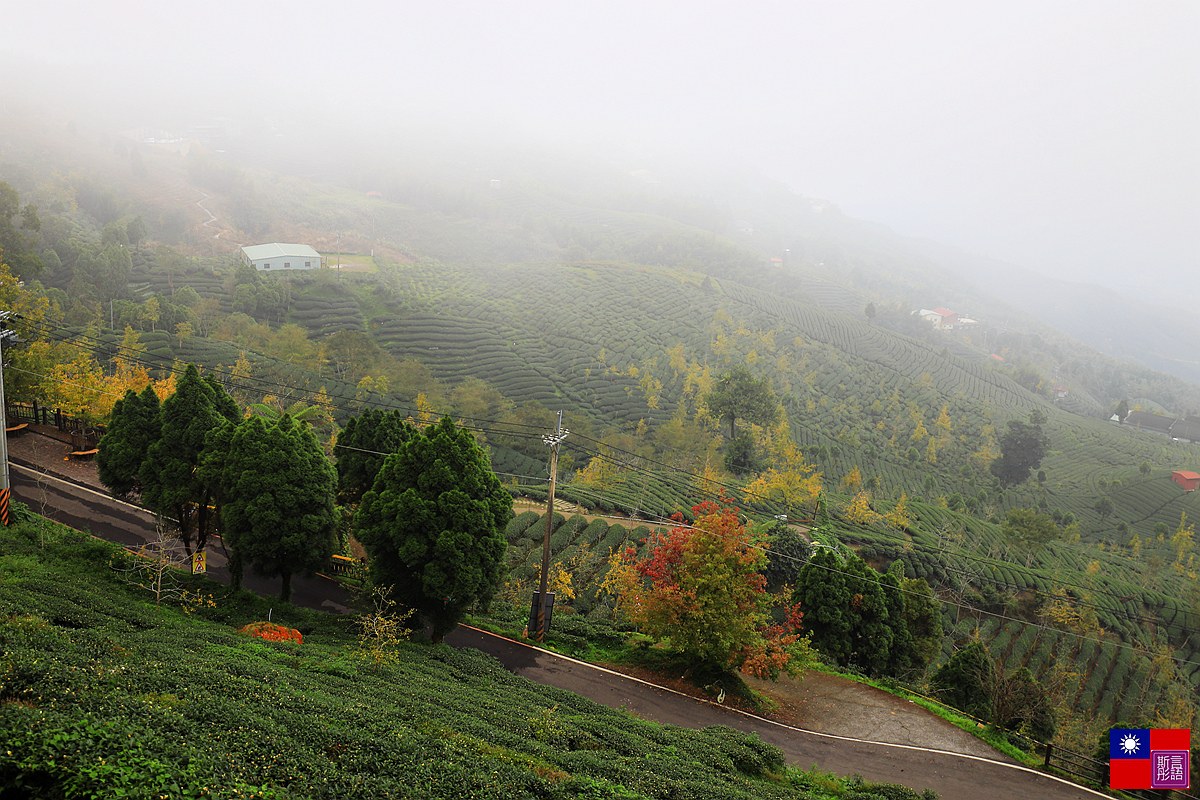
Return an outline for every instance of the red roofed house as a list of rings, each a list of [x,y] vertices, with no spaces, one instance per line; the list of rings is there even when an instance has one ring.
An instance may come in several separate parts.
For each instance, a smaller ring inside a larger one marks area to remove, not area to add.
[[[953,328],[954,325],[959,322],[959,314],[943,307],[930,310],[928,309],[921,309],[918,314],[924,319],[930,322],[937,328]]]
[[[1174,471],[1172,474],[1172,481],[1181,486],[1184,490],[1189,492],[1197,490],[1200,486],[1200,474],[1189,471]]]

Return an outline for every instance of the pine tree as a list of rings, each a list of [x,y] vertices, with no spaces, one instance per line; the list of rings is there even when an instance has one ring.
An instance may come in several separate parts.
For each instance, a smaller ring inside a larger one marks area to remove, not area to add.
[[[251,417],[240,424],[223,426],[211,441],[213,453],[218,452],[218,440],[228,436],[228,450],[220,470],[223,497],[222,514],[227,544],[236,552],[239,567],[246,564],[259,574],[282,578],[280,599],[287,602],[291,594],[291,576],[298,573],[310,573],[326,565],[335,550],[335,501],[336,473],[310,429],[285,416],[269,427],[260,417]]]
[[[142,488],[140,473],[141,466],[146,460],[149,449],[161,436],[160,405],[158,397],[151,386],[147,386],[139,395],[130,388],[122,399],[115,402],[111,415],[108,430],[98,443],[97,461],[98,477],[115,497],[127,497],[139,493]]]
[[[466,430],[459,429],[449,417],[423,431],[416,432],[385,460],[370,491],[365,492],[355,517],[358,538],[370,554],[372,578],[377,585],[393,585],[397,601],[410,608],[433,627],[434,640],[440,641],[475,603],[487,604],[501,583],[506,542],[503,531],[512,515],[511,498],[491,469],[489,459]]]

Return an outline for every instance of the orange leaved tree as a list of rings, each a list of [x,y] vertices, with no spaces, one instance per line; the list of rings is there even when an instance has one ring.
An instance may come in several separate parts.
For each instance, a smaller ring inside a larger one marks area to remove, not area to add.
[[[798,604],[786,609],[786,623],[771,623],[770,611],[774,598],[765,591],[765,578],[760,571],[766,564],[765,541],[739,522],[737,509],[723,503],[706,502],[694,508],[695,526],[681,526],[656,534],[649,540],[646,555],[639,558],[635,548],[627,547],[608,582],[618,594],[618,611],[641,631],[656,638],[669,638],[671,646],[696,667],[714,667],[720,670],[741,669],[760,677],[776,678],[781,670],[794,671],[801,665],[792,656],[806,651],[798,635],[802,615]]]

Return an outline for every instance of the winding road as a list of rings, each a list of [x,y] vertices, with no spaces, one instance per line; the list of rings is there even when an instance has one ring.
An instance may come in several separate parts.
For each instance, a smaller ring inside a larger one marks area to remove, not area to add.
[[[755,734],[780,748],[791,765],[806,768],[813,766],[839,774],[859,774],[870,780],[896,782],[921,790],[930,788],[947,800],[995,800],[1000,797],[1027,800],[1072,800],[1107,796],[1011,762],[904,745],[877,743],[803,730],[693,698],[624,675],[462,625],[445,639],[452,647],[474,647],[499,659],[511,672],[542,684],[569,690],[607,706],[625,708],[642,718],[682,727],[697,728],[720,724]],[[61,523],[122,544],[136,545],[154,534],[154,517],[149,512],[83,485],[50,474],[47,467],[18,461],[14,456],[10,471],[14,499]],[[349,599],[339,585],[325,577],[293,578],[294,604],[344,613]],[[219,547],[209,549],[209,577],[228,583],[225,555]],[[279,582],[246,574],[245,587],[263,595],[278,595]]]

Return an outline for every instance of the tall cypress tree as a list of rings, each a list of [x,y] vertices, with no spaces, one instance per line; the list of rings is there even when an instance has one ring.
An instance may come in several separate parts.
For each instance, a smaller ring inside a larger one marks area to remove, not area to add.
[[[865,669],[872,675],[886,675],[894,639],[894,633],[889,614],[887,599],[880,581],[880,575],[859,557],[851,554],[843,566],[848,575],[846,582],[850,596],[851,638],[854,657],[852,663]]]
[[[259,574],[282,578],[280,600],[290,601],[292,575],[312,572],[326,565],[335,550],[336,522],[334,500],[337,474],[311,431],[285,414],[278,422],[268,426],[263,419],[255,416],[234,427],[224,427],[213,436],[214,449],[210,465],[219,457],[219,440],[228,437],[228,448],[222,459],[223,515],[227,541],[234,552],[238,571],[246,564]]]
[[[879,574],[853,553],[843,562],[831,551],[822,549],[801,569],[793,595],[793,602],[799,602],[804,613],[804,627],[812,633],[812,645],[842,666],[856,666],[874,675],[890,674],[897,665],[906,660],[911,651],[911,638],[907,638],[907,628],[902,616],[894,620],[891,608],[902,602],[899,588],[894,579],[886,585]],[[899,654],[892,653],[897,644],[902,649]],[[889,600],[889,590],[895,591]]]
[[[149,449],[139,474],[143,487],[143,498],[149,507],[163,515],[174,515],[179,523],[181,537],[188,555],[204,547],[212,529],[213,515],[210,508],[211,488],[202,478],[199,468],[208,433],[217,427],[222,419],[236,418],[237,407],[219,385],[201,378],[195,364],[189,364],[174,393],[163,402],[161,409],[161,436]]]
[[[114,404],[108,429],[98,444],[97,463],[98,477],[114,496],[124,498],[141,492],[142,484],[139,472],[151,446],[161,436],[160,401],[152,387],[147,385],[140,395],[128,390],[124,398]]]
[[[449,417],[416,433],[382,464],[371,490],[364,494],[355,518],[358,537],[371,557],[371,576],[377,584],[394,586],[396,600],[417,611],[421,618],[432,625],[434,638],[439,641],[453,628],[472,605],[489,601],[502,579],[505,548],[504,528],[512,516],[511,498],[491,469],[490,461],[467,430],[459,429]]]
[[[834,553],[827,549],[819,549],[809,562],[801,569],[793,593],[793,603],[800,603],[804,616],[804,628],[812,633],[812,644],[821,652],[832,658],[840,665],[850,664],[853,654],[853,646],[851,637],[853,620],[850,611],[851,596],[840,561]]]
[[[888,613],[888,621],[892,634],[892,639],[885,671],[888,675],[898,676],[915,669],[922,669],[924,665],[919,656],[907,620],[907,605],[908,599],[901,585],[904,575],[903,561],[897,560],[893,564],[891,569],[880,577],[880,584],[884,595]]]
[[[387,454],[395,453],[416,431],[398,410],[384,411],[368,409],[358,416],[351,419],[339,433],[335,447],[339,495],[342,502],[352,505],[358,503],[364,494],[371,488]]]

